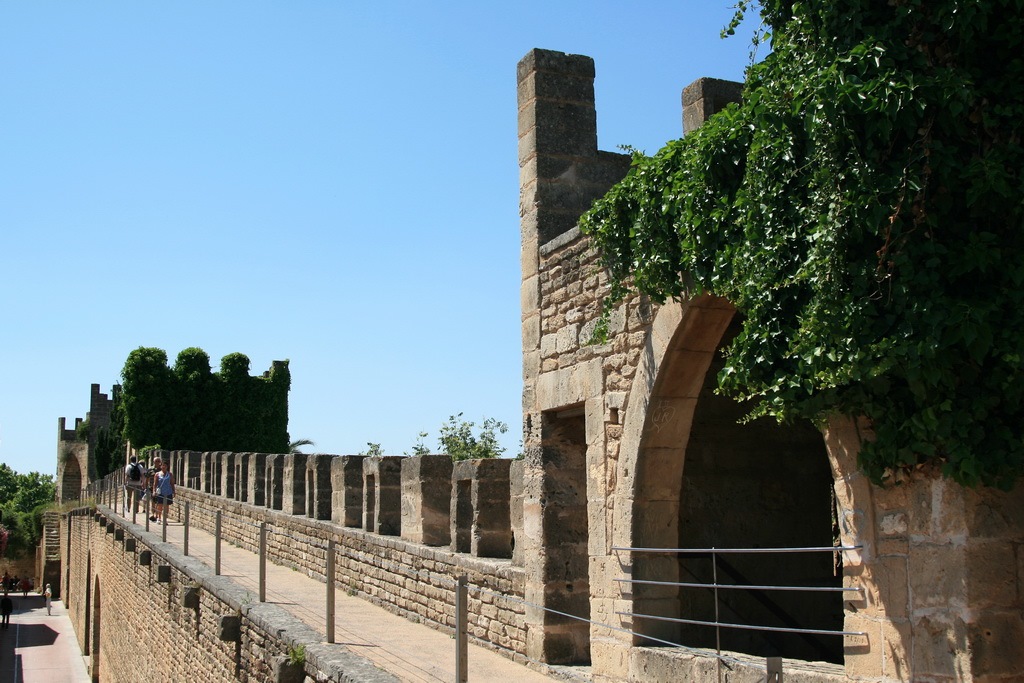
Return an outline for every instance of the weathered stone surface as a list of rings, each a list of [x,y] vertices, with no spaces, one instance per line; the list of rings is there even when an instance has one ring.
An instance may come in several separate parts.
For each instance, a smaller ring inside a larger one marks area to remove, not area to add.
[[[451,517],[451,537],[455,552],[468,552],[477,557],[512,557],[512,545],[513,541],[510,506],[510,470],[512,460],[496,459],[468,460],[455,463],[451,477],[453,482],[451,508],[455,512]]]
[[[337,456],[331,459],[332,503],[331,521],[349,527],[361,527],[363,522],[363,461],[366,456]]]
[[[401,463],[401,523],[402,537],[412,542],[433,546],[447,546],[451,542],[450,513],[453,463],[448,455],[428,455],[403,459]]]
[[[384,535],[401,535],[401,456],[373,456],[365,458],[363,462],[364,495],[363,512],[364,518],[363,529]]]
[[[332,461],[335,456],[322,454],[307,455],[305,477],[305,515],[314,519],[327,520],[332,519],[333,480],[332,475]]]

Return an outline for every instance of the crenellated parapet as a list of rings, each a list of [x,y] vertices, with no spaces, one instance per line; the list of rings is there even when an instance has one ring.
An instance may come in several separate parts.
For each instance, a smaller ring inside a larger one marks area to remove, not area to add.
[[[385,536],[399,536],[407,542],[436,547],[450,547],[452,551],[478,557],[513,558],[514,539],[522,534],[522,463],[506,459],[490,459],[453,462],[447,454],[410,457],[315,454],[277,454],[179,451],[158,451],[154,454],[168,461],[177,478],[177,485],[231,501],[366,531]]]
[[[90,408],[84,419],[75,417],[74,428],[68,429],[66,417],[58,417],[57,450],[58,454],[57,477],[57,497],[59,502],[74,500],[79,497],[83,488],[97,477],[96,464],[96,436],[101,428],[109,427],[113,403],[106,393],[100,392],[100,384],[92,384],[90,390]],[[86,422],[91,426],[87,440],[80,440],[78,432],[80,426]]]

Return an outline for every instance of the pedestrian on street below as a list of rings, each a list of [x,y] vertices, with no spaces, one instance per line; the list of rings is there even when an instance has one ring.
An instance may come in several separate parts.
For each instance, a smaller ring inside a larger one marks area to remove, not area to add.
[[[13,611],[13,603],[6,589],[5,588],[2,598],[0,598],[0,628],[6,629],[9,628],[10,616]]]

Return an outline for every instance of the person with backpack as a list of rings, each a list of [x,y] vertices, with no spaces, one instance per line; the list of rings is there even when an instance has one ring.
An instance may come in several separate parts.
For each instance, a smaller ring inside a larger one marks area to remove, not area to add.
[[[146,472],[143,466],[137,462],[136,456],[132,455],[129,459],[129,464],[125,467],[124,476],[124,489],[125,495],[124,504],[125,515],[130,509],[133,513],[138,511],[138,507],[145,487],[146,479]]]

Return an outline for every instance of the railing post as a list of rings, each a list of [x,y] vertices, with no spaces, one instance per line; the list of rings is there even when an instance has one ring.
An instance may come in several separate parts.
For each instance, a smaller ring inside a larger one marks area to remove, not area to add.
[[[184,518],[183,541],[183,554],[188,557],[189,551],[189,536],[190,514],[190,504],[187,500],[184,504]]]
[[[783,683],[782,662],[782,657],[767,657],[766,661],[767,669],[767,683]]]
[[[222,527],[222,515],[221,510],[217,510],[215,518],[215,575],[220,575],[221,571],[221,549]]]
[[[712,558],[713,568],[714,600],[715,625],[716,647],[716,651],[719,656],[718,662],[720,667],[721,660],[720,629],[719,599],[717,575],[717,557],[714,546],[712,548],[711,556]]]
[[[266,522],[260,522],[259,565],[259,602],[266,602],[266,569],[267,549],[266,545],[267,535]]]
[[[146,500],[145,515],[146,519],[145,524],[145,529],[148,533],[150,530],[151,504],[152,495],[147,492]]]
[[[329,538],[327,547],[326,566],[326,629],[327,643],[335,643],[335,541]]]
[[[468,592],[466,575],[459,575],[456,593],[456,674],[455,679],[456,683],[468,683],[468,641],[467,636],[468,630],[467,626],[468,618]]]
[[[167,526],[168,506],[167,502],[163,502],[161,519],[162,527],[162,541],[166,543],[167,539]]]

